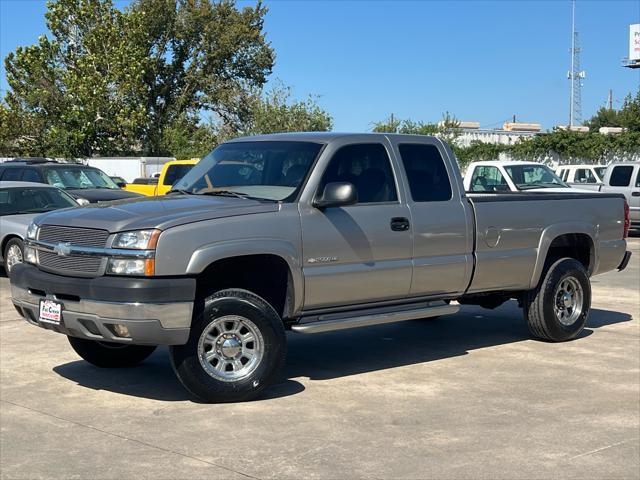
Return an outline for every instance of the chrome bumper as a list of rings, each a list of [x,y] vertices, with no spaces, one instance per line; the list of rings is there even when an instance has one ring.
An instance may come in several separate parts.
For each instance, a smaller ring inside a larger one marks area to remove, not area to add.
[[[77,301],[58,298],[54,295],[41,296],[12,284],[11,289],[13,303],[20,315],[31,324],[71,336],[95,340],[123,343],[155,345],[177,345],[186,343],[189,335],[193,306],[193,302],[153,303],[130,303],[108,302],[81,299]],[[57,325],[39,321],[39,303],[44,297],[60,302],[63,306],[61,323]],[[127,327],[130,336],[123,337],[116,334],[115,325],[123,325]]]

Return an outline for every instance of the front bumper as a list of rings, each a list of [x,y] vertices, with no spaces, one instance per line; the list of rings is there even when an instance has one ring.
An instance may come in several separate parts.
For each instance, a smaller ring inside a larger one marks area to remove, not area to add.
[[[66,277],[43,272],[31,265],[18,264],[12,272],[11,281],[12,300],[19,314],[31,324],[71,336],[93,340],[146,345],[177,345],[186,343],[189,336],[195,292],[195,279],[187,278],[168,279],[156,278],[99,277],[93,279]],[[59,326],[39,321],[39,301],[45,298],[52,299],[63,304],[62,319]],[[115,325],[127,326],[129,337],[123,337],[116,334]]]

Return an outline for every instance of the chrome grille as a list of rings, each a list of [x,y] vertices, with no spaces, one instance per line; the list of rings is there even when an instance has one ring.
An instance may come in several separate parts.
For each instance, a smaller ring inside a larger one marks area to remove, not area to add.
[[[83,275],[94,275],[98,273],[102,261],[102,257],[75,256],[60,256],[55,253],[46,252],[42,250],[38,252],[40,266],[51,270],[82,274]]]
[[[42,225],[38,237],[40,241],[53,243],[66,242],[76,246],[104,248],[109,234],[108,230],[48,225]]]

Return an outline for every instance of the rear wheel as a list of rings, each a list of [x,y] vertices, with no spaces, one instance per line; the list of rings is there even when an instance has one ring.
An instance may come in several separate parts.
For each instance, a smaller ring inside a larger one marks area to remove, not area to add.
[[[573,258],[564,258],[557,261],[550,266],[539,286],[535,289],[525,293],[523,300],[524,315],[531,333],[540,339],[557,342],[574,339],[583,329],[589,312],[591,300],[591,287],[587,272],[582,264]]]
[[[97,341],[84,339],[68,336],[69,342],[76,353],[86,361],[96,366],[104,368],[112,368],[131,367],[137,365],[151,355],[156,348],[155,346],[132,345],[108,342]]]
[[[250,400],[275,381],[283,366],[286,352],[286,338],[282,321],[274,309],[262,298],[246,290],[230,289],[218,292],[207,298],[202,313],[195,318],[187,344],[170,347],[171,360],[176,375],[185,388],[196,397],[207,402],[230,402]]]

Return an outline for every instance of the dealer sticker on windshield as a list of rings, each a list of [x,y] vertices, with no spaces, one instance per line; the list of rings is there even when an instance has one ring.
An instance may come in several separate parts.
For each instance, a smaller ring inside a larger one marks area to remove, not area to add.
[[[40,300],[39,319],[40,321],[54,324],[59,326],[61,318],[62,305],[61,304],[48,299]]]

